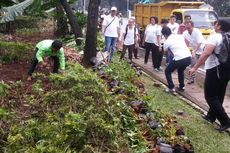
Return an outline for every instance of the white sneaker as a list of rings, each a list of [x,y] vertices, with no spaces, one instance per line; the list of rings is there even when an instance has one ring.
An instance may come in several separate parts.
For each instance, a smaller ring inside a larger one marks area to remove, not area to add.
[[[171,89],[167,88],[165,91],[165,92],[170,93],[174,95],[176,95],[176,91],[175,88]]]

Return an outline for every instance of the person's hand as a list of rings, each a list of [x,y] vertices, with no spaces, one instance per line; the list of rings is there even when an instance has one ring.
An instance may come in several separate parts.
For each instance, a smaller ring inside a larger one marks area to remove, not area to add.
[[[193,68],[189,70],[189,76],[193,76],[191,75],[195,74],[196,70],[197,69]]]
[[[145,42],[142,42],[142,46],[144,47],[145,46]]]
[[[196,55],[194,51],[192,53],[192,58],[194,59]]]
[[[158,46],[158,52],[161,52],[162,51],[160,46],[159,48]]]
[[[63,70],[59,69],[59,73],[62,74],[66,73],[65,72],[65,70]]]
[[[47,66],[47,62],[43,61],[41,63],[41,67],[44,68]]]

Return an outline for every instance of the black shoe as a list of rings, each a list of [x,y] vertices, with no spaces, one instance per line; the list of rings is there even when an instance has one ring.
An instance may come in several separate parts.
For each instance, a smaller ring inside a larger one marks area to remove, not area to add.
[[[176,91],[183,92],[185,91],[184,86],[183,88],[177,87],[176,86]]]
[[[228,130],[229,128],[230,130],[230,124],[228,124],[224,126],[221,126],[218,128],[215,129],[218,130],[220,132],[224,132]]]
[[[202,115],[201,117],[208,122],[212,124],[214,123],[214,121],[207,117],[209,116],[206,115]]]

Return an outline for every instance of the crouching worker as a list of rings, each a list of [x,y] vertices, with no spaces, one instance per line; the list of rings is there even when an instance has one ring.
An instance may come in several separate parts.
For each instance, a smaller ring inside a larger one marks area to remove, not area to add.
[[[32,61],[32,64],[28,71],[28,76],[27,80],[29,81],[32,80],[32,73],[33,73],[35,69],[37,64],[41,64],[44,68],[46,65],[47,64],[43,61],[43,57],[51,57],[53,60],[53,73],[58,73],[58,71],[59,67],[61,71],[64,71],[65,69],[65,63],[64,50],[62,47],[62,42],[58,40],[42,40],[44,41],[40,41],[36,46],[34,57]]]
[[[178,86],[177,90],[181,92],[184,91],[184,71],[186,68],[186,67],[190,65],[191,61],[191,54],[188,47],[186,45],[183,36],[176,34],[172,34],[171,30],[167,27],[165,27],[162,29],[162,33],[166,39],[164,43],[164,49],[167,51],[171,51],[174,56],[173,61],[169,63],[165,70],[165,73],[168,84],[168,89],[165,91],[168,92],[175,93],[175,87],[172,78],[172,72],[177,69],[178,73],[179,88]]]

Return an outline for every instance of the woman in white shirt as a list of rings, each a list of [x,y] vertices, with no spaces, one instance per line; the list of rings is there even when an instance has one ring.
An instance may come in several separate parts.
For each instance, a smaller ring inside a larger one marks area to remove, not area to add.
[[[183,36],[176,34],[172,34],[172,33],[170,29],[171,28],[165,27],[162,29],[162,33],[166,39],[164,43],[164,50],[169,51],[167,50],[171,51],[174,56],[173,59],[166,68],[165,70],[165,74],[168,84],[168,88],[166,91],[168,92],[175,93],[175,87],[172,78],[172,72],[177,69],[178,73],[179,88],[178,86],[177,90],[180,91],[184,91],[184,71],[186,68],[186,67],[190,65],[191,61],[191,54],[188,47],[186,45]]]
[[[158,58],[159,50],[159,48],[161,44],[161,27],[157,25],[158,21],[158,18],[156,17],[151,17],[150,20],[150,24],[147,25],[145,30],[143,46],[145,46],[145,56],[144,63],[147,64],[149,56],[150,50],[152,53],[152,60],[153,68],[157,71],[159,71],[159,66],[157,62]]]
[[[210,35],[206,43],[204,50],[199,59],[195,65],[189,72],[190,75],[192,75],[196,72],[199,67],[205,63],[206,75],[204,85],[204,90],[205,98],[210,108],[206,116],[201,116],[207,121],[213,123],[216,119],[220,122],[221,126],[216,129],[221,132],[226,131],[229,127],[230,129],[230,119],[224,109],[223,104],[224,99],[227,86],[230,79],[230,68],[220,64],[217,57],[216,57],[215,53],[218,53],[220,47],[223,40],[222,35],[222,33],[229,32],[230,32],[230,23],[229,23],[225,20],[219,20],[215,23],[214,28],[216,33]]]

